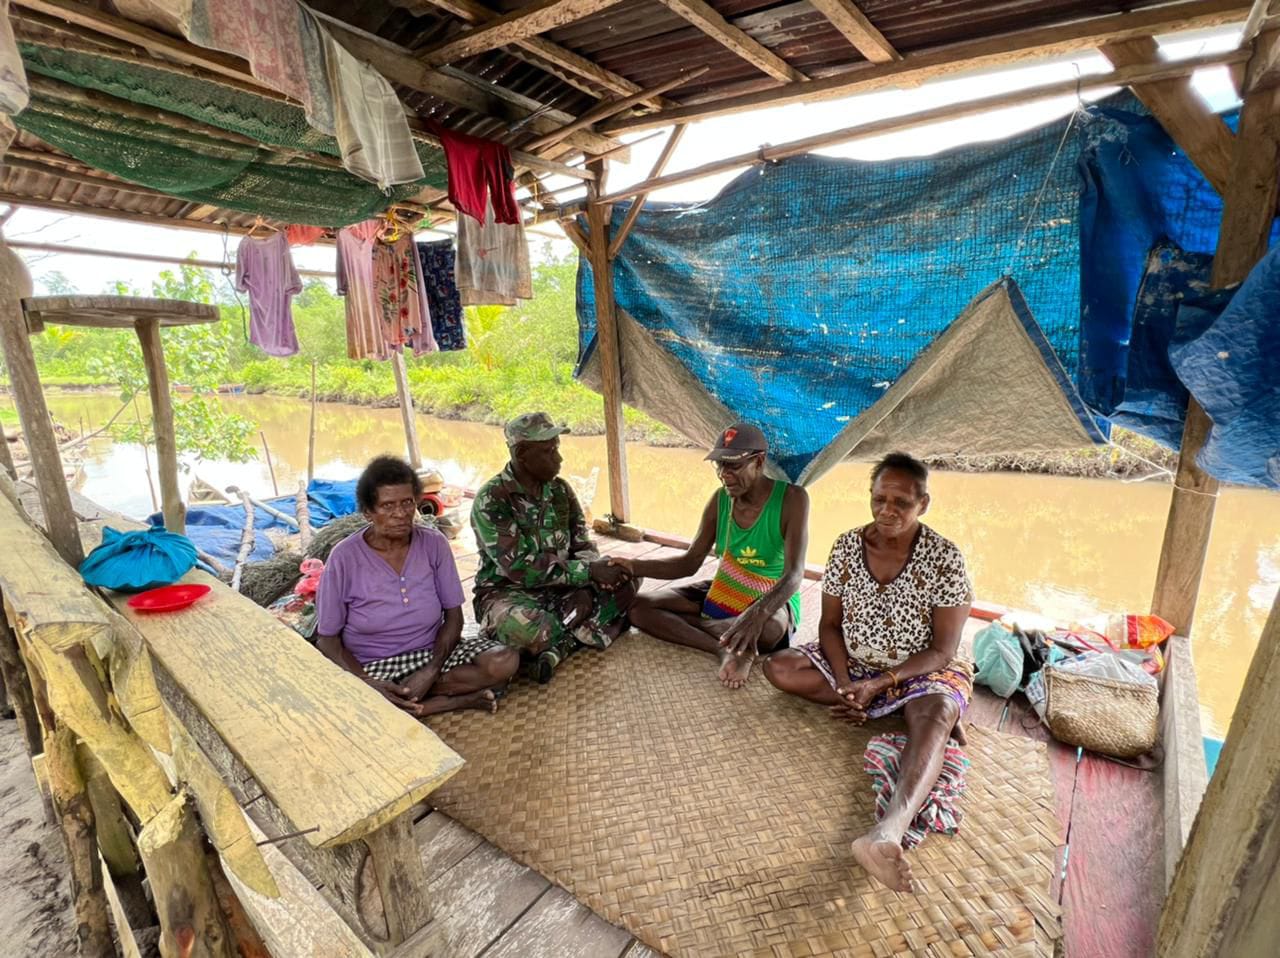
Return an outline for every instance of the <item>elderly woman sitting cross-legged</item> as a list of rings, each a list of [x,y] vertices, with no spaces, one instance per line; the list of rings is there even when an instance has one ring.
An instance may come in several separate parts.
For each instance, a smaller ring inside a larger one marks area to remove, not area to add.
[[[871,508],[874,522],[843,534],[835,543],[824,574],[818,642],[772,655],[764,663],[764,674],[775,687],[830,707],[834,717],[858,724],[901,710],[907,726],[907,742],[900,759],[900,772],[889,806],[877,826],[853,843],[853,857],[873,876],[896,891],[912,891],[911,869],[903,853],[902,838],[941,775],[949,736],[963,743],[961,716],[972,694],[973,667],[956,657],[973,592],[959,548],[919,521],[929,506],[927,467],[904,453],[892,453],[879,462],[872,471]]]
[[[407,462],[389,455],[372,459],[356,483],[356,503],[371,524],[336,544],[323,573],[317,595],[317,645],[326,655],[380,691],[392,703],[419,717],[462,708],[497,710],[496,692],[502,690],[519,665],[518,652],[477,636],[462,638],[464,594],[449,543],[439,531],[415,523],[422,482]]]

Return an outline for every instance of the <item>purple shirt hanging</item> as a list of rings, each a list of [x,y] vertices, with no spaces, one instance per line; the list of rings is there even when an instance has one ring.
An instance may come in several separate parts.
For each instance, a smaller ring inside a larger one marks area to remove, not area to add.
[[[248,293],[250,302],[250,341],[270,355],[283,357],[296,354],[299,349],[291,313],[291,298],[302,290],[301,280],[294,266],[286,236],[280,231],[262,239],[246,236],[238,246],[235,289]]]

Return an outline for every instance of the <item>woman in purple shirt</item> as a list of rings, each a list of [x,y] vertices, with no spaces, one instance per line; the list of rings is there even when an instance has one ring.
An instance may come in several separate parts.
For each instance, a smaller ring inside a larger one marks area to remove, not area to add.
[[[422,486],[419,478],[407,462],[389,455],[372,459],[356,483],[356,502],[371,524],[335,545],[322,575],[317,595],[317,646],[325,655],[380,691],[392,703],[419,717],[462,708],[497,709],[497,691],[503,688],[518,668],[519,652],[476,634],[462,638],[464,593],[448,542],[440,532],[414,523]]]

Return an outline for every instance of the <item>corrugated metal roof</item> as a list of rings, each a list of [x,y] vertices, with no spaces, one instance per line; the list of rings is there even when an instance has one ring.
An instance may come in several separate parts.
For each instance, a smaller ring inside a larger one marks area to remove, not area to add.
[[[541,36],[644,89],[668,81],[695,67],[708,67],[707,73],[665,95],[669,103],[686,104],[717,97],[777,87],[780,83],[655,0],[623,0],[604,10]],[[1168,0],[1133,0],[1124,4],[1084,0],[857,0],[858,6],[900,54],[910,54],[979,38],[1101,15],[1163,5]],[[723,17],[802,73],[814,79],[869,66],[865,57],[807,0],[707,0]],[[489,93],[549,108],[556,123],[581,114],[600,101],[582,89],[596,83],[543,64],[538,57],[513,45],[451,64],[449,70]],[[411,51],[420,51],[471,29],[468,24],[424,0],[308,0],[314,8]],[[168,217],[190,216],[194,204],[63,181],[46,174],[8,167],[0,171],[0,189],[7,193]],[[519,149],[540,134],[507,118],[485,116],[420,91],[400,87],[398,91],[409,108],[456,130],[501,140]],[[247,227],[253,218],[225,210],[202,211],[201,220]],[[498,13],[518,9],[524,4],[491,0],[479,0]],[[37,149],[50,149],[25,135],[18,142]],[[553,148],[552,155],[569,155],[564,148]]]

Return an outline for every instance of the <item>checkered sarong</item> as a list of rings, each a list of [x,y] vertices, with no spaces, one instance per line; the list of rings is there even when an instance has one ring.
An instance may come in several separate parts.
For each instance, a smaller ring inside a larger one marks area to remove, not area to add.
[[[398,682],[429,664],[433,658],[433,648],[424,648],[404,652],[381,659],[370,661],[362,665],[363,670],[370,678],[381,681]],[[475,625],[465,626],[458,643],[445,661],[441,675],[460,666],[470,664],[481,654],[491,648],[501,647],[501,643],[482,636]]]

